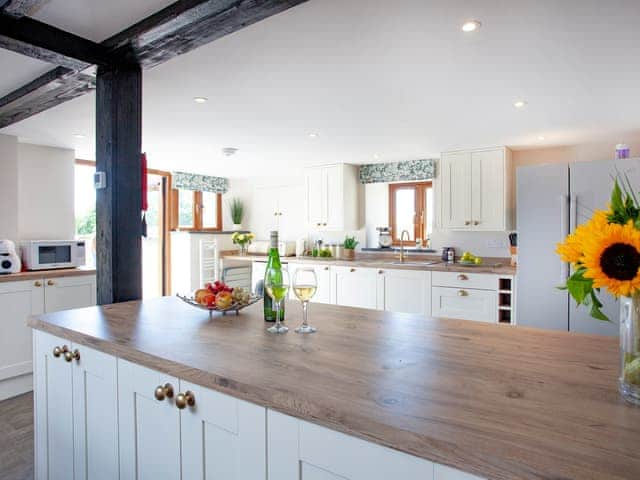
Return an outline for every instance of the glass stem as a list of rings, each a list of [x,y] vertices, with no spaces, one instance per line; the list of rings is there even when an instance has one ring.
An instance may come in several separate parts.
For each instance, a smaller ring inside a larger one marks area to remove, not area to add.
[[[274,300],[275,305],[276,323],[276,328],[279,329],[280,327],[280,301],[278,300]]]
[[[308,301],[304,301],[303,304],[303,326],[306,328],[308,325],[307,317],[308,311]]]

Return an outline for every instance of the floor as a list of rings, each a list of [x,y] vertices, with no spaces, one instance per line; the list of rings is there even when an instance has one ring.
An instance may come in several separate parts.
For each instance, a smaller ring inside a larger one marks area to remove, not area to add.
[[[0,402],[0,480],[33,480],[34,455],[33,436],[33,393],[28,393]]]

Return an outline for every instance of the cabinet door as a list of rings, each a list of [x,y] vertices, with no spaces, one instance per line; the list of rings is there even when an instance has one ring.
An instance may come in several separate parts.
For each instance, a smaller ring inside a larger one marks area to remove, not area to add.
[[[74,479],[74,446],[72,394],[73,385],[72,364],[65,361],[64,356],[53,356],[54,348],[66,346],[71,349],[70,342],[40,331],[34,331],[34,385],[35,395],[34,400],[35,422],[35,480]]]
[[[264,480],[266,476],[266,409],[232,397],[180,380],[180,392],[192,391],[196,404],[181,411],[182,453],[182,479],[219,480]]]
[[[268,410],[269,478],[284,480],[384,480],[395,478],[406,480],[433,480],[433,463],[322,427]]]
[[[73,396],[75,480],[109,480],[118,478],[118,407],[117,362],[116,358],[85,346],[75,344],[71,347],[79,352],[80,358],[73,361]]]
[[[96,305],[96,278],[93,274],[85,276],[56,278],[45,280],[45,312],[49,313],[58,311],[91,306]]]
[[[333,267],[334,290],[335,294],[333,303],[338,305],[365,308],[377,309],[377,270],[368,268]]]
[[[180,480],[180,412],[175,405],[175,399],[179,386],[178,379],[123,360],[118,359],[119,421],[120,441],[119,445],[120,463],[120,478],[125,479],[150,480]],[[163,386],[168,383],[173,387],[173,397],[160,400],[156,399],[154,393],[158,386]]]
[[[32,373],[32,331],[26,324],[26,320],[29,316],[43,313],[44,295],[41,281],[21,281],[4,283],[0,284],[0,312],[2,312],[2,334],[0,338],[0,381]],[[9,392],[10,395],[24,393],[22,391]]]
[[[385,270],[383,275],[384,279],[384,310],[401,313],[427,314],[431,314],[430,301],[431,294],[428,279],[431,274],[430,272],[395,270]]]
[[[343,181],[343,165],[335,165],[323,168],[324,184],[324,197],[326,206],[324,214],[323,229],[334,231],[344,229],[344,211],[346,207],[343,202],[343,190],[344,186]]]
[[[318,229],[322,228],[324,221],[324,213],[326,204],[323,195],[326,190],[325,186],[326,178],[324,175],[323,169],[319,168],[308,169],[306,176],[307,216],[307,222],[310,228],[314,229]]]
[[[320,303],[331,304],[331,267],[328,265],[317,265],[305,263],[289,263],[289,270],[291,281],[293,282],[296,270],[300,268],[312,268],[316,274],[317,282],[317,290],[315,295],[310,302],[315,303]],[[292,288],[290,292],[290,299],[296,299],[295,295]]]
[[[472,197],[472,225],[474,230],[497,231],[505,230],[505,168],[504,149],[492,150],[471,153]]]
[[[442,168],[440,185],[441,189],[442,209],[442,222],[443,228],[447,229],[466,230],[471,228],[472,212],[471,206],[472,202],[471,196],[472,168],[471,154],[467,152],[444,153],[441,162]]]
[[[497,309],[497,291],[463,289],[447,287],[432,287],[432,315],[435,317],[457,319],[480,321],[492,323],[496,323],[498,318]]]

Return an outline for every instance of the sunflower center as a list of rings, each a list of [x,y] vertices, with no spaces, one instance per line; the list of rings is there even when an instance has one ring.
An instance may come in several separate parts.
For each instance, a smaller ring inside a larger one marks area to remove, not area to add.
[[[631,280],[636,277],[640,264],[640,253],[631,245],[623,243],[615,243],[606,248],[602,254],[600,260],[600,265],[604,273],[609,277],[617,280],[626,281]]]

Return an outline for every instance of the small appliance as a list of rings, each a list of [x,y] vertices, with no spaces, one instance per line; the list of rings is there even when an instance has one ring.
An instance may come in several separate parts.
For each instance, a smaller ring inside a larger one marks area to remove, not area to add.
[[[25,265],[26,269],[31,271],[38,270],[70,268],[75,268],[84,266],[86,262],[85,241],[79,240],[61,240],[57,241],[43,240],[34,240],[21,243],[21,247],[22,259]]]
[[[249,245],[247,249],[248,253],[253,254],[260,254],[265,255],[269,253],[270,245],[270,241],[254,241]],[[296,252],[296,242],[279,241],[278,245],[279,253],[280,257],[295,256]]]
[[[391,232],[389,227],[377,227],[378,235],[378,244],[380,248],[390,248],[392,245],[392,239]]]
[[[17,255],[14,242],[10,240],[0,240],[0,274],[6,274],[17,273],[21,271],[21,262],[19,256]]]

